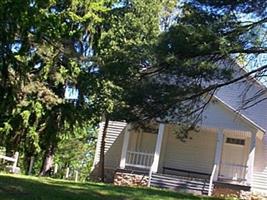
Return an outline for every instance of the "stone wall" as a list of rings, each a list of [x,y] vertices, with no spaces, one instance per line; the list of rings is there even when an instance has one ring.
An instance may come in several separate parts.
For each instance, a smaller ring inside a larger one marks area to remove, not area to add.
[[[241,191],[236,190],[229,188],[217,186],[214,186],[213,193],[212,197],[213,196],[216,197],[220,197],[225,198],[230,197],[234,198],[233,197],[239,198],[240,197],[240,193]]]
[[[240,199],[245,193],[246,195],[244,196],[249,196],[246,194],[250,193],[250,187],[246,186],[237,185],[226,183],[214,183],[213,195],[214,197],[227,198],[233,198]]]
[[[114,175],[114,185],[129,186],[147,186],[148,184],[149,177],[147,175],[139,174],[135,174],[127,172],[123,172],[117,171]]]
[[[251,192],[241,191],[241,193],[239,199],[242,200],[266,200],[267,198],[267,194],[265,193],[257,192],[253,191],[255,192]]]

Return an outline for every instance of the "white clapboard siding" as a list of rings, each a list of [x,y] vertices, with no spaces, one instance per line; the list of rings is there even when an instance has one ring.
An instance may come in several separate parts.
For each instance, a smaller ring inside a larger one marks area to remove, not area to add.
[[[267,130],[267,101],[263,99],[267,97],[266,93],[260,97],[260,98],[253,102],[252,103],[256,103],[254,102],[259,101],[258,103],[251,107],[247,109],[241,109],[240,111],[240,106],[242,105],[242,101],[250,98],[255,96],[258,92],[266,88],[257,82],[250,79],[251,80],[242,81],[220,88],[215,95],[225,102],[227,104],[234,108],[236,110],[238,110],[249,119],[258,125],[266,130]],[[236,70],[237,70],[236,76],[238,77],[243,74],[244,74],[244,71],[240,70],[240,68],[236,66]],[[249,90],[246,90],[248,87],[249,84]],[[261,99],[264,101],[260,101]]]
[[[167,133],[168,133],[167,142],[167,147],[164,153],[164,157],[161,166],[163,167],[167,167],[185,170],[200,172],[207,173],[211,173],[213,165],[214,156],[216,140],[216,136],[215,132],[202,130],[200,132],[190,135],[193,137],[185,142],[182,142],[177,139],[170,127]]]
[[[122,145],[123,139],[123,131],[125,128],[127,124],[125,122],[111,121],[110,121],[108,126],[106,138],[105,143],[105,166],[107,167],[116,168],[118,165],[120,158]],[[94,167],[99,162],[100,154],[101,143],[103,134],[103,130],[104,122],[100,123],[99,132],[97,140],[96,150],[95,154],[94,163]]]
[[[246,131],[250,131],[252,130],[252,126],[245,120],[237,116],[238,115],[228,108],[228,107],[218,100],[219,101],[212,102],[209,104],[203,113],[203,119],[200,124],[201,125],[206,127],[219,128],[227,129],[232,130]]]
[[[263,138],[263,140],[257,139],[256,144],[255,164],[253,178],[252,186],[252,190],[258,191],[262,191],[266,193],[267,193],[267,136],[266,134]]]
[[[128,150],[133,151],[148,153],[150,153],[154,154],[157,137],[157,134],[156,134],[145,132],[132,131],[130,135],[129,143],[128,146]]]

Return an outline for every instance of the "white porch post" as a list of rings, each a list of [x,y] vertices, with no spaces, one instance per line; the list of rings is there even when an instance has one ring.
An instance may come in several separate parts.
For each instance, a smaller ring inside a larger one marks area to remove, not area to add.
[[[130,128],[130,124],[129,123],[126,127],[124,134],[123,144],[122,149],[121,156],[120,165],[120,169],[124,169],[126,164],[126,158],[128,146],[129,141],[129,137],[130,133],[129,135],[130,131],[129,133]]]
[[[256,133],[254,132],[252,132],[251,135],[250,147],[249,152],[247,163],[248,169],[246,176],[247,182],[250,186],[251,185],[253,176],[254,164],[255,153],[256,141]]]
[[[160,123],[158,131],[157,140],[154,154],[154,158],[153,163],[151,167],[151,172],[156,173],[158,171],[159,159],[161,148],[163,137],[165,125],[162,123]]]
[[[216,165],[216,171],[214,175],[213,181],[217,181],[218,180],[220,164],[221,160],[223,146],[224,138],[223,129],[219,129],[217,130],[216,145],[215,156],[214,161],[214,165]]]

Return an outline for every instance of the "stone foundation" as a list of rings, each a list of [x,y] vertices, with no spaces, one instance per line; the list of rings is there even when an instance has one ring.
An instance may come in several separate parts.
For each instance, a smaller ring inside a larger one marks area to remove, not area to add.
[[[248,191],[241,191],[239,198],[241,200],[266,200],[266,196],[261,195],[261,194]]]
[[[241,199],[241,197],[247,196],[251,193],[250,191],[250,187],[246,186],[237,185],[226,183],[214,183],[213,195],[214,197],[225,198],[232,198]],[[247,199],[246,197],[245,199]]]
[[[114,175],[114,185],[129,186],[147,186],[148,184],[149,177],[147,175],[139,174],[133,174],[128,172],[124,172],[116,171]]]
[[[238,191],[228,188],[216,187],[218,188],[214,188],[213,193],[213,195],[211,196],[218,197],[226,198],[229,197],[234,197],[239,198],[240,196],[240,192],[242,191]]]

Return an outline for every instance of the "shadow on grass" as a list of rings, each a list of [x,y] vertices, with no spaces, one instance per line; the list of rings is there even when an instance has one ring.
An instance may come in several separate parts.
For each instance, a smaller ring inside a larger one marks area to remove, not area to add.
[[[16,177],[10,176],[0,175],[0,199],[3,200],[38,200],[55,200],[53,199],[62,200],[75,200],[101,200],[106,199],[115,200],[156,200],[160,199],[164,200],[179,199],[190,199],[194,200],[209,199],[207,198],[178,193],[165,190],[160,190],[148,188],[143,188],[121,187],[115,186],[110,184],[92,183],[77,183],[47,178],[29,178],[25,176],[21,177]]]

